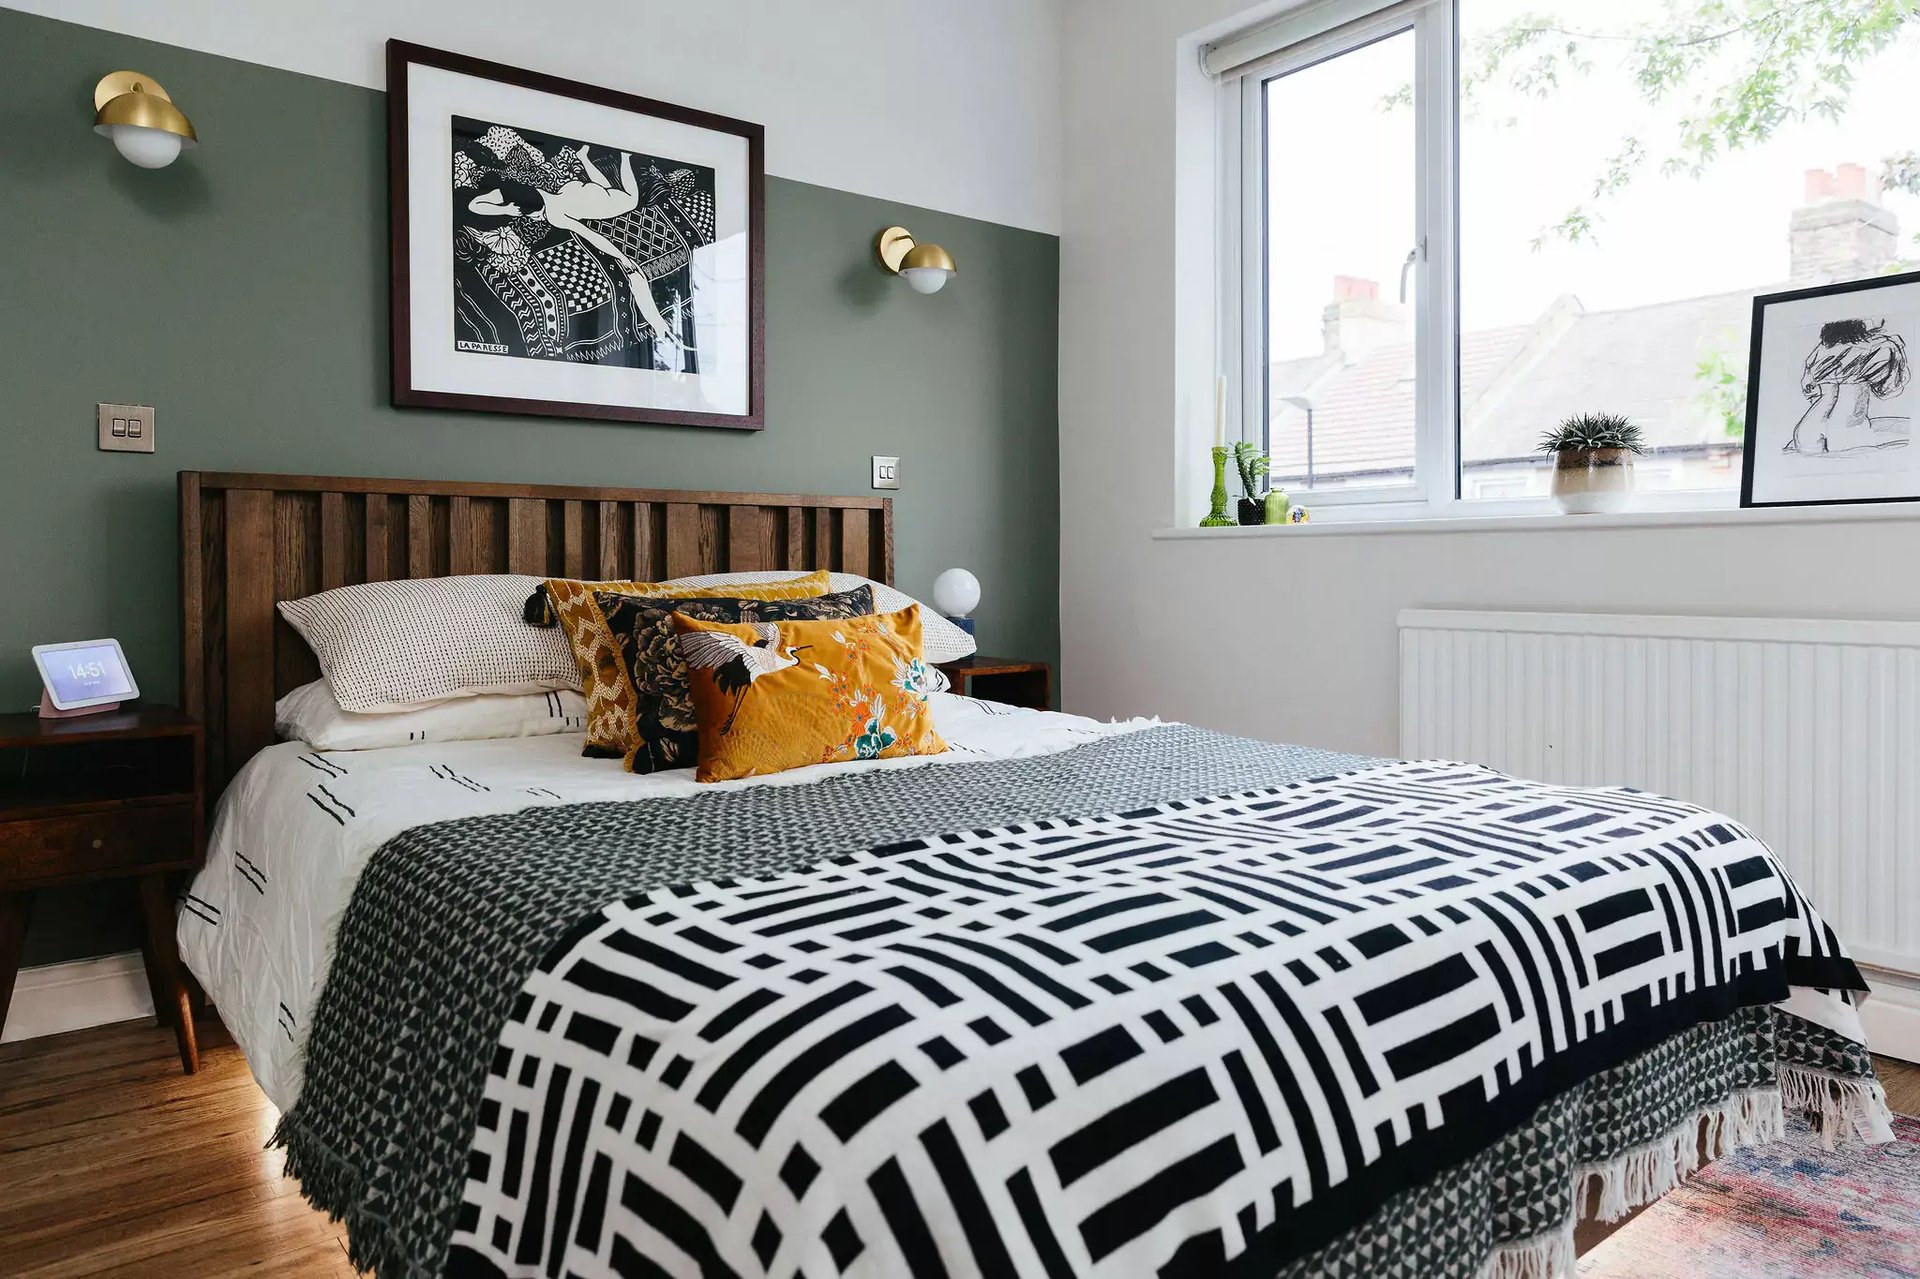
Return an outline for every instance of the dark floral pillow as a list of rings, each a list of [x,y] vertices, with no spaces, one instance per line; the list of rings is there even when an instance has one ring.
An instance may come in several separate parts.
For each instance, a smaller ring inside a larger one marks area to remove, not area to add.
[[[863,585],[852,590],[806,598],[780,600],[717,598],[674,600],[601,592],[595,594],[636,696],[634,720],[620,735],[629,745],[622,759],[628,771],[642,774],[696,766],[698,750],[697,727],[687,668],[679,653],[670,617],[676,612],[707,622],[738,623],[836,619],[873,615],[872,587]],[[602,754],[602,749],[589,746],[588,754]]]

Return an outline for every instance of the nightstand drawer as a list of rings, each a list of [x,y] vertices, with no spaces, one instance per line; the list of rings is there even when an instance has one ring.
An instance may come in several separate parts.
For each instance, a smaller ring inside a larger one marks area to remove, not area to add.
[[[191,803],[143,805],[98,812],[0,822],[0,887],[85,878],[112,871],[187,865],[195,858],[195,814]]]

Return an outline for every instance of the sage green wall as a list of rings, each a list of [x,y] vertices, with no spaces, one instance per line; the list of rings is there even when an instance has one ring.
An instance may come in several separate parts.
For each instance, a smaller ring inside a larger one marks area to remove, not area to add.
[[[117,635],[151,699],[174,695],[178,664],[174,473],[182,468],[813,492],[864,492],[871,453],[902,455],[904,483],[896,498],[896,580],[924,598],[940,568],[964,564],[983,580],[980,633],[989,650],[1051,658],[1057,653],[1056,238],[770,177],[767,186],[768,429],[752,433],[406,410],[389,406],[384,94],[0,9],[0,191],[6,225],[0,263],[0,706],[28,706],[38,693],[27,650],[33,643]],[[89,131],[91,86],[106,70],[134,67],[163,82],[197,126],[203,145],[164,171],[137,170]],[[29,938],[28,962],[44,962],[130,946],[114,893],[43,894]],[[876,270],[869,255],[874,232],[896,221],[951,249],[962,273],[942,294],[924,298]],[[94,403],[104,400],[156,405],[157,454],[101,454],[94,446]]]

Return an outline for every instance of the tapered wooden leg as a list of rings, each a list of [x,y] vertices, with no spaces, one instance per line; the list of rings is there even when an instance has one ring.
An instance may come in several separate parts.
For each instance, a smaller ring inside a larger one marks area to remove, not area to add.
[[[211,1006],[204,990],[191,971],[182,966],[181,975],[187,989],[190,1004],[196,1015],[208,1010]]]
[[[141,877],[140,888],[146,932],[146,954],[149,965],[149,980],[155,991],[156,1010],[163,1021],[172,1021],[183,1070],[189,1074],[197,1072],[198,1060],[192,1013],[178,958],[173,905],[165,874],[156,873]]]
[[[4,1029],[17,974],[27,924],[31,893],[0,893],[0,1032]]]

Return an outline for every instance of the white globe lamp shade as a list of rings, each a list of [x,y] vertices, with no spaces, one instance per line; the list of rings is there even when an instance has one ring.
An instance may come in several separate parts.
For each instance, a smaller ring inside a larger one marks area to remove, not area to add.
[[[173,102],[164,88],[139,72],[115,71],[102,78],[94,87],[95,133],[108,138],[123,157],[141,168],[156,169],[170,165],[184,150],[198,145],[195,127]]]
[[[164,168],[171,164],[181,152],[184,140],[180,135],[156,128],[122,124],[102,127],[101,131],[107,134],[118,152],[126,159],[137,166],[148,169]]]
[[[956,273],[956,264],[950,254],[941,246],[934,244],[917,244],[901,258],[899,273],[915,291],[921,294],[931,294],[940,291]]]
[[[981,586],[973,574],[963,568],[951,568],[941,573],[933,584],[933,599],[936,606],[943,614],[953,618],[969,616],[979,603]]]
[[[911,288],[923,295],[936,293],[942,289],[953,273],[938,267],[904,268],[901,273]]]

